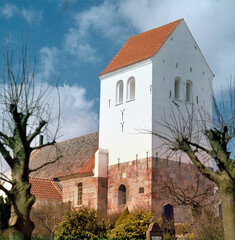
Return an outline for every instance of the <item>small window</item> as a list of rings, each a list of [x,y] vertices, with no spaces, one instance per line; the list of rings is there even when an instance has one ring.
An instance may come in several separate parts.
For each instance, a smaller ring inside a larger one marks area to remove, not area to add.
[[[144,187],[140,187],[139,189],[139,193],[144,193]]]
[[[176,78],[174,84],[174,98],[178,100],[179,98],[180,100],[180,79],[178,78]]]
[[[120,104],[123,103],[123,81],[121,80],[117,82],[116,89],[116,104]]]
[[[82,205],[82,183],[79,183],[78,186],[78,192],[77,201],[77,205]]]
[[[186,83],[186,101],[188,102],[192,102],[192,83],[189,79]]]
[[[128,80],[127,85],[127,101],[132,100],[136,99],[135,98],[135,79],[134,77],[130,77]]]
[[[124,186],[123,184],[119,186],[118,193],[118,204],[121,205],[126,204],[126,189],[125,184]]]

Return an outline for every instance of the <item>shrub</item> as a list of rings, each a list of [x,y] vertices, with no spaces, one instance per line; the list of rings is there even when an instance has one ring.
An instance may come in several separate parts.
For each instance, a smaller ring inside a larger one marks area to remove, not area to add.
[[[60,223],[61,222],[63,217],[68,210],[72,208],[70,203],[51,203],[53,202],[38,203],[36,202],[35,206],[33,206],[31,213],[31,218],[35,225],[35,229],[33,231],[33,235],[34,239],[48,239],[52,236],[53,236],[56,224]]]
[[[125,218],[129,215],[129,211],[127,207],[125,210],[117,220],[115,224],[115,227],[119,226],[123,221],[125,219],[127,219]]]
[[[62,222],[56,226],[55,233],[57,237],[57,239],[67,239],[71,240],[80,239],[97,239],[101,237],[106,237],[107,231],[108,230],[110,225],[108,221],[102,219],[99,223],[97,219],[97,214],[95,210],[86,208],[87,207],[82,207],[77,210],[73,209],[67,212],[63,218]]]
[[[224,239],[224,235],[222,222],[221,220],[212,209],[206,209],[203,214],[199,217],[198,217],[196,221],[196,225],[194,229],[195,240],[222,240]]]
[[[134,211],[126,216],[126,218],[122,220],[121,224],[112,229],[109,234],[108,237],[112,239],[145,239],[146,233],[151,222],[152,215],[150,211]]]
[[[178,223],[180,224],[175,224],[175,233],[179,235],[191,234],[192,232],[192,227],[190,223]]]

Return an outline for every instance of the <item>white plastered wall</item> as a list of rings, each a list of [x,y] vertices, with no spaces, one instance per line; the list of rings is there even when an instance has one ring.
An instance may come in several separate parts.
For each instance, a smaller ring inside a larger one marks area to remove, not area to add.
[[[213,74],[207,64],[198,46],[194,40],[184,21],[181,22],[156,55],[152,57],[153,65],[153,126],[157,131],[161,131],[163,129],[155,122],[162,122],[162,116],[165,114],[167,121],[171,122],[169,116],[172,112],[170,105],[174,99],[174,83],[175,77],[180,77],[181,81],[181,93],[180,100],[175,101],[179,106],[182,113],[186,114],[186,108],[191,109],[196,106],[202,107],[211,117],[212,113],[211,88],[210,84],[213,78]],[[159,149],[160,142],[157,137],[153,136],[153,151],[152,155],[155,156],[157,154],[166,158],[167,154],[163,154],[165,147]],[[192,81],[192,89],[193,99],[192,103],[186,103],[185,99],[186,83],[187,79]],[[186,156],[182,156],[179,154],[175,154],[174,156],[170,156],[169,159],[179,161],[179,157],[181,157],[181,161],[187,162],[188,160]],[[171,92],[171,99],[170,96],[170,90]],[[198,97],[198,103],[196,102]]]
[[[151,156],[152,138],[150,134],[141,134],[140,131],[151,130],[152,124],[152,95],[150,87],[152,84],[152,61],[149,59],[139,63],[120,69],[108,74],[106,74],[100,77],[101,82],[100,105],[99,143],[99,148],[108,150],[109,161],[109,165],[130,161],[136,159],[136,155],[138,155],[138,159],[144,158],[148,155]],[[127,101],[127,82],[130,77],[135,77],[135,99],[131,101]],[[119,80],[123,80],[124,86],[124,96],[122,104],[116,105],[116,84]],[[96,163],[98,163],[98,154],[96,158]],[[122,129],[122,123],[123,125],[123,132]]]

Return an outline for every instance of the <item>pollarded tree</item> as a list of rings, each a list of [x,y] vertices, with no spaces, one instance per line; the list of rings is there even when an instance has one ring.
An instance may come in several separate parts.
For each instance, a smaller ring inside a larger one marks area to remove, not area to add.
[[[41,148],[47,145],[51,145],[55,143],[55,138],[58,128],[56,128],[55,133],[50,135],[50,139],[46,144],[38,146],[33,146],[34,141],[40,134],[44,133],[49,134],[49,130],[48,125],[52,123],[55,119],[58,124],[58,117],[53,119],[51,115],[52,107],[50,103],[52,98],[50,88],[42,84],[35,84],[35,63],[32,72],[30,72],[27,60],[27,40],[22,46],[22,53],[19,64],[14,65],[13,58],[13,54],[9,54],[9,48],[7,47],[6,55],[4,57],[3,77],[0,83],[0,109],[1,115],[0,119],[1,123],[0,136],[0,152],[2,157],[7,163],[11,170],[11,179],[7,179],[4,174],[0,174],[0,179],[6,181],[13,186],[10,191],[1,184],[0,190],[4,191],[11,203],[11,214],[9,222],[9,233],[10,239],[30,239],[35,224],[30,220],[30,212],[36,198],[30,192],[29,174],[44,166],[34,169],[29,169],[30,156],[33,151]],[[53,162],[57,161],[60,156],[58,155]],[[14,70],[17,66],[17,71]],[[43,165],[52,163],[50,162]]]
[[[212,181],[217,185],[222,205],[223,223],[226,240],[230,240],[235,239],[235,161],[234,157],[235,133],[235,80],[231,79],[228,90],[226,92],[222,91],[220,102],[216,100],[212,95],[213,105],[213,120],[203,109],[192,106],[191,110],[187,109],[187,114],[186,115],[182,113],[180,107],[173,104],[170,118],[164,117],[162,122],[158,124],[166,131],[156,132],[152,133],[161,138],[165,145],[168,146],[170,151],[183,151],[190,159],[196,167],[204,176]],[[216,171],[210,171],[203,160],[208,157],[214,160],[217,166]]]

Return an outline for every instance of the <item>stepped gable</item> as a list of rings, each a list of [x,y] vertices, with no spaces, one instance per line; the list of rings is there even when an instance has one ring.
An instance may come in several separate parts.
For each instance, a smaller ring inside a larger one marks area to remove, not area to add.
[[[104,71],[98,75],[102,75],[113,71],[130,65],[141,61],[149,58],[155,55],[160,49],[168,38],[178,25],[183,19],[178,20],[173,22],[151,30],[130,37],[120,50],[104,70]]]
[[[31,190],[30,190],[33,195],[35,195],[36,199],[53,200],[58,201],[62,201],[63,194],[61,188],[57,185],[55,181],[51,180],[35,178],[30,178],[29,181],[31,184]]]
[[[65,141],[56,143],[54,146],[47,146],[35,152],[31,155],[30,164],[30,169],[34,169],[38,167],[47,162],[52,161],[61,155],[62,157],[55,163],[46,166],[30,174],[30,178],[35,178],[50,179],[77,174],[89,175],[93,175],[94,164],[95,160],[95,153],[98,149],[98,137],[99,135],[97,131],[96,133],[94,133],[82,136]]]

